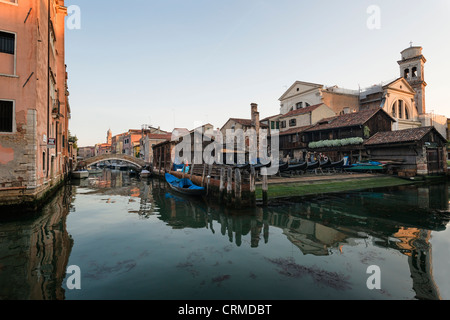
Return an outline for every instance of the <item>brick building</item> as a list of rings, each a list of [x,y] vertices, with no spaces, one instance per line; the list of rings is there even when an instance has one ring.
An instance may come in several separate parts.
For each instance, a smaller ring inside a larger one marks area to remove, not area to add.
[[[72,157],[68,140],[68,127],[70,116],[70,109],[68,101],[67,75],[65,61],[65,18],[67,11],[63,0],[9,0],[0,2],[0,205],[11,205],[38,200],[51,189],[59,184],[70,173]]]

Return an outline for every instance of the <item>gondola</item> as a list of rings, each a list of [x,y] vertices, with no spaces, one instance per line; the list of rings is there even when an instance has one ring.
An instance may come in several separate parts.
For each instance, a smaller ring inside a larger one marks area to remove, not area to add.
[[[250,169],[250,164],[248,163],[244,163],[246,164],[240,164],[234,165],[233,169],[234,168],[235,169],[246,170]]]
[[[269,164],[264,164],[260,163],[253,165],[253,167],[255,170],[259,170],[264,167],[269,167],[271,166],[271,162],[267,163]]]
[[[320,168],[323,169],[327,169],[331,167],[332,162],[328,159],[328,160],[321,162],[320,163]]]
[[[307,164],[307,170],[314,170],[319,168],[320,166],[320,162],[318,161],[314,161],[316,162],[311,162]]]
[[[285,163],[280,162],[279,167],[279,171],[281,172],[288,171],[289,167],[289,163],[287,162],[283,162]]]
[[[180,179],[170,174],[166,173],[165,176],[166,181],[173,190],[185,195],[194,196],[200,196],[205,194],[207,190],[203,187],[198,186],[194,184],[191,180],[186,178],[182,179]]]
[[[330,168],[334,169],[338,169],[343,168],[345,161],[345,159],[343,159],[341,160],[336,162],[332,162],[331,166]]]
[[[307,169],[308,165],[308,163],[307,162],[303,162],[301,163],[293,164],[289,165],[287,172],[288,171],[305,171]]]

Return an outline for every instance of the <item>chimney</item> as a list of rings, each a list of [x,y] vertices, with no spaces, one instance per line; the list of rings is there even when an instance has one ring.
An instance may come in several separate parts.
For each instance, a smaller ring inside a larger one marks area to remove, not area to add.
[[[258,110],[258,106],[256,103],[252,103],[251,106],[251,122],[252,126],[256,131],[258,134],[260,127],[260,118]]]

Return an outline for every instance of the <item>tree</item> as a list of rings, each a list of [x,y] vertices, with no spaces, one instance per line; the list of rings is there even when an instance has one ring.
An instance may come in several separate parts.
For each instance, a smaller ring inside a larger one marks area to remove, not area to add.
[[[70,131],[69,132],[68,131],[69,135],[68,141],[72,143],[73,144],[73,148],[76,150],[78,150],[77,141],[78,143],[78,139],[75,134],[73,137]]]

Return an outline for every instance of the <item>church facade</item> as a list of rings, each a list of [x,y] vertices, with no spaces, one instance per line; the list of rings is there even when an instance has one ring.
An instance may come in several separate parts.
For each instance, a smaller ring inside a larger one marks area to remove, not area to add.
[[[396,79],[361,90],[353,90],[341,88],[337,86],[327,87],[320,84],[297,81],[279,98],[281,116],[295,110],[321,104],[325,104],[334,111],[336,115],[352,113],[369,109],[381,108],[396,120],[392,127],[394,131],[433,125],[444,137],[446,128],[446,117],[427,113],[425,95],[426,87],[424,67],[427,60],[422,53],[422,46],[411,46],[401,52],[401,58],[398,62],[400,76]]]

